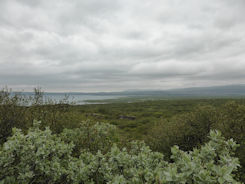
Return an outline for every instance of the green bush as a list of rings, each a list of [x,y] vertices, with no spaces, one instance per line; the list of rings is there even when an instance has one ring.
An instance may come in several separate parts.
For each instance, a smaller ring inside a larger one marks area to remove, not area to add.
[[[228,183],[237,184],[241,183],[234,179],[234,173],[239,166],[239,161],[234,156],[234,152],[238,145],[231,139],[226,142],[219,131],[210,131],[209,141],[199,149],[188,152],[181,151],[177,146],[172,147],[171,163],[163,160],[163,154],[153,151],[142,142],[131,142],[131,149],[120,149],[115,145],[111,147],[110,151],[104,154],[99,151],[94,154],[88,151],[81,151],[79,157],[71,156],[75,145],[72,143],[65,143],[62,139],[62,135],[52,134],[49,128],[42,130],[39,129],[39,122],[35,122],[34,127],[29,129],[27,134],[22,133],[19,129],[13,129],[13,135],[0,148],[0,183],[8,184],[17,183],[85,183],[94,183],[101,184],[106,183],[117,184],[132,183],[136,184],[147,183],[162,183],[177,184],[184,183],[189,184],[193,183],[198,184],[218,184],[216,183],[224,184]],[[97,124],[97,128],[103,128],[106,126]]]
[[[208,132],[212,129],[216,129],[222,132],[223,135],[228,139],[233,137],[235,141],[239,143],[240,145],[236,152],[236,155],[240,160],[243,169],[240,169],[240,177],[245,181],[245,169],[244,171],[245,163],[245,105],[237,102],[232,101],[218,107],[210,106],[198,106],[194,111],[172,117],[170,120],[164,120],[154,126],[151,130],[146,140],[153,150],[163,152],[168,158],[170,154],[169,150],[173,145],[177,144],[182,149],[186,151],[190,150],[196,147],[200,147],[207,139]]]
[[[24,131],[28,129],[32,124],[33,120],[36,119],[46,122],[42,125],[43,127],[48,126],[55,132],[61,132],[66,126],[71,124],[71,122],[75,122],[73,123],[77,125],[77,121],[71,121],[75,119],[70,111],[70,106],[68,102],[66,97],[60,101],[56,102],[50,99],[46,99],[43,93],[40,88],[34,88],[34,96],[26,96],[20,93],[15,93],[10,90],[6,88],[0,91],[0,144],[6,141],[7,137],[11,135],[12,128],[16,127],[21,129]]]
[[[92,153],[96,153],[99,150],[104,153],[110,150],[110,149],[113,144],[114,143],[119,141],[119,138],[116,131],[116,127],[113,125],[107,123],[103,123],[97,122],[98,123],[93,123],[90,121],[84,121],[80,124],[79,128],[69,129],[64,129],[62,133],[60,135],[62,139],[66,142],[71,143],[72,141],[75,145],[75,151],[74,149],[75,154],[79,153],[82,150],[86,150]]]
[[[25,135],[18,129],[13,129],[13,136],[8,138],[8,141],[4,143],[0,150],[0,177],[2,183],[56,183],[61,183],[62,177],[66,175],[68,165],[71,158],[71,153],[74,146],[73,144],[64,143],[61,138],[54,134],[52,134],[51,130],[48,128],[43,131],[39,129],[39,122],[35,122],[34,127],[29,129],[27,135]]]
[[[148,144],[150,144],[153,149],[167,154],[173,145],[179,145],[180,148],[186,151],[193,149],[193,148],[201,145],[207,140],[207,136],[210,131],[214,126],[215,122],[215,117],[216,109],[211,106],[198,106],[194,111],[176,116],[173,117],[169,120],[165,119],[156,124],[152,128],[149,132],[147,139]]]
[[[28,125],[26,121],[27,109],[25,106],[28,105],[28,99],[20,94],[12,94],[11,90],[5,89],[1,91],[0,92],[0,144],[1,144],[6,141],[7,137],[11,135],[11,131],[13,127],[23,128],[24,129],[28,127]]]
[[[217,123],[215,127],[217,129],[219,129],[226,138],[229,138],[233,137],[235,141],[239,143],[240,145],[236,152],[236,156],[238,157],[240,161],[242,166],[241,171],[241,177],[245,182],[245,106],[244,104],[240,104],[233,101],[226,104],[219,109],[217,117]]]

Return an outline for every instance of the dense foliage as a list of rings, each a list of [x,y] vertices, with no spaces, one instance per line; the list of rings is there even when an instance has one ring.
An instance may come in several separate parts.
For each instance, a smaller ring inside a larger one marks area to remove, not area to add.
[[[94,124],[92,122],[88,121],[83,121],[85,122],[81,122],[79,128],[68,129],[64,129],[62,133],[60,134],[63,140],[68,143],[74,143],[75,146],[74,151],[75,154],[79,154],[81,150],[87,150],[90,152],[95,153],[99,150],[103,153],[108,152],[114,143],[118,142],[118,136],[117,131],[115,126],[107,123],[100,123],[98,122]]]
[[[42,126],[49,126],[53,131],[57,132],[61,132],[65,126],[63,125],[65,124],[69,125],[73,118],[72,113],[68,113],[70,107],[67,101],[67,97],[57,102],[50,99],[45,98],[40,88],[34,90],[34,95],[30,96],[26,96],[20,93],[14,93],[7,89],[3,89],[0,93],[0,144],[6,141],[7,137],[11,135],[11,131],[14,126],[23,130],[27,130],[31,126],[34,119],[42,120],[44,122]]]
[[[184,151],[190,150],[194,147],[198,147],[204,143],[208,134],[211,129],[217,129],[221,131],[223,135],[227,138],[234,138],[240,145],[236,152],[237,157],[239,157],[242,166],[243,166],[240,170],[240,177],[245,180],[244,170],[245,166],[245,105],[232,102],[230,102],[220,107],[208,106],[199,106],[194,110],[190,112],[175,116],[170,119],[164,120],[159,122],[151,129],[151,133],[149,133],[147,142],[153,150],[156,150],[165,153],[166,155],[170,155],[170,148],[174,145],[179,145],[181,149],[186,150]]]
[[[76,145],[72,142],[66,142],[62,140],[67,138],[67,133],[53,134],[49,128],[42,130],[39,127],[40,122],[35,122],[33,127],[29,129],[26,135],[19,129],[13,129],[13,134],[0,148],[0,183],[8,184],[17,183],[94,183],[100,184],[107,183],[119,184],[130,183],[140,184],[143,183],[167,183],[171,184],[188,183],[202,184],[205,183],[214,184],[221,183],[219,184],[231,183],[238,184],[234,177],[234,172],[239,166],[239,162],[237,158],[233,157],[234,152],[238,145],[231,139],[226,142],[219,131],[210,131],[209,141],[199,149],[193,149],[193,151],[187,152],[182,151],[176,146],[172,147],[171,163],[163,160],[163,154],[153,151],[143,143],[137,142],[132,142],[130,148],[119,149],[115,144],[106,154],[99,151],[94,154],[86,150],[80,150],[80,153],[77,157],[72,155],[73,150]],[[108,132],[105,124],[96,124],[95,126],[103,131],[101,133],[106,135]],[[72,140],[75,140],[76,134],[70,136],[73,136]]]
[[[189,99],[169,100],[147,101],[131,103],[122,103],[83,105],[73,105],[69,104],[66,98],[58,102],[48,99],[43,96],[43,92],[39,89],[35,89],[34,93],[31,97],[20,94],[13,93],[6,88],[0,92],[0,146],[4,149],[4,145],[11,140],[18,134],[22,138],[26,136],[31,132],[40,132],[39,136],[45,140],[44,132],[49,131],[53,141],[50,145],[50,150],[53,146],[55,151],[50,154],[48,160],[51,161],[52,156],[56,154],[56,146],[60,147],[69,145],[69,152],[61,152],[60,158],[55,158],[59,164],[63,164],[63,158],[68,159],[67,164],[72,162],[73,159],[79,159],[80,155],[86,153],[88,157],[83,161],[90,158],[99,159],[97,154],[103,155],[105,162],[109,162],[108,154],[115,148],[121,153],[131,155],[132,145],[128,143],[135,140],[142,140],[147,144],[141,146],[145,149],[148,145],[151,152],[164,154],[165,158],[165,162],[173,163],[173,159],[171,149],[174,145],[178,145],[180,149],[190,156],[189,150],[198,149],[208,141],[208,137],[210,130],[214,129],[219,130],[226,139],[232,138],[240,145],[235,152],[235,157],[239,158],[241,166],[235,173],[237,180],[245,181],[245,104],[243,99]],[[41,120],[42,124],[36,129],[32,127],[34,119]],[[64,180],[66,183],[73,182],[67,179],[68,174],[63,174],[61,179],[54,182],[58,183]],[[89,175],[98,183],[96,179],[98,172]],[[16,175],[17,171],[17,167],[13,167],[12,174]],[[17,128],[15,134],[11,133],[12,128]],[[38,183],[40,179],[36,178],[31,182]],[[54,180],[45,175],[48,181],[53,182]],[[18,156],[14,163],[17,163],[22,156]],[[65,162],[63,167],[67,170],[67,166]],[[16,151],[14,151],[13,155],[17,155]],[[112,147],[115,142],[117,146]],[[50,127],[46,131],[45,127]],[[46,144],[41,142],[39,145]],[[39,139],[36,137],[33,141]],[[30,145],[35,143],[31,141]],[[89,159],[86,163],[90,163]],[[127,149],[125,152],[123,148]]]

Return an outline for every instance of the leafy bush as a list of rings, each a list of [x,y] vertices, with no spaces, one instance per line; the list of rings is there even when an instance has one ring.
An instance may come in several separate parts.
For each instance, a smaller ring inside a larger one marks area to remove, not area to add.
[[[20,94],[12,94],[11,90],[5,89],[1,91],[0,92],[0,140],[0,144],[1,144],[6,141],[7,137],[10,136],[12,128],[14,127],[23,128],[23,129],[27,127],[28,126],[26,122],[26,112],[27,108],[23,107],[24,106],[28,105],[28,99],[23,96]]]
[[[90,121],[86,120],[88,121],[84,121],[80,124],[79,128],[69,129],[64,129],[62,133],[61,134],[62,140],[69,143],[72,142],[75,144],[75,149],[74,151],[76,155],[78,153],[82,150],[86,150],[90,152],[95,153],[99,150],[104,153],[110,150],[110,149],[113,144],[113,143],[117,142],[119,138],[118,138],[115,126],[107,123],[102,123],[98,122],[94,124]]]
[[[223,135],[227,138],[229,138],[233,137],[235,141],[237,141],[240,145],[236,152],[236,155],[239,159],[241,163],[242,167],[240,173],[242,180],[245,181],[245,106],[244,104],[240,104],[233,101],[226,104],[220,109],[219,109],[217,117],[218,117],[216,121],[217,121],[215,128],[221,131]]]
[[[26,96],[20,93],[15,93],[10,90],[6,88],[0,91],[0,128],[1,126],[0,133],[0,144],[6,141],[7,137],[11,135],[11,131],[13,127],[19,128],[25,131],[31,126],[34,119],[41,120],[46,123],[42,126],[48,126],[55,132],[61,132],[65,126],[65,125],[69,123],[72,117],[72,113],[68,113],[70,107],[66,97],[58,102],[56,102],[50,99],[46,99],[43,93],[40,88],[35,88],[32,96]]]
[[[193,148],[202,144],[207,140],[207,136],[210,131],[214,126],[215,122],[215,117],[216,109],[211,106],[198,106],[194,111],[179,115],[172,118],[170,120],[166,119],[161,122],[156,124],[151,130],[149,134],[148,140],[149,144],[151,144],[154,149],[165,153],[174,145],[179,145],[181,149],[187,151]]]
[[[62,177],[66,174],[68,165],[71,158],[71,153],[74,145],[65,143],[57,135],[53,134],[49,128],[43,131],[39,129],[39,122],[35,122],[33,128],[29,129],[28,134],[24,135],[19,129],[13,129],[13,136],[8,139],[0,149],[0,176],[2,183],[58,183],[62,181]]]
[[[208,132],[212,129],[216,129],[222,132],[223,135],[228,139],[233,137],[235,141],[239,143],[240,145],[236,152],[236,155],[239,159],[241,163],[242,167],[239,174],[243,181],[245,178],[245,114],[245,105],[232,101],[218,107],[210,106],[201,106],[197,107],[194,111],[172,117],[170,120],[164,120],[153,127],[150,132],[148,137],[147,142],[153,150],[162,152],[168,157],[170,157],[171,152],[167,151],[174,145],[177,144],[182,149],[186,151],[190,150],[196,147],[200,147],[207,139]]]
[[[8,138],[8,141],[3,144],[0,148],[0,183],[8,184],[17,183],[86,183],[95,183],[100,184],[107,183],[116,184],[133,183],[137,184],[146,183],[166,183],[173,184],[186,183],[205,184],[203,183],[216,184],[218,183],[223,184],[227,183],[238,184],[240,183],[234,179],[234,173],[239,166],[239,160],[233,156],[234,152],[238,145],[231,139],[226,142],[219,131],[210,131],[210,141],[198,149],[188,152],[181,151],[176,145],[171,150],[172,154],[171,158],[171,162],[165,162],[162,153],[154,152],[142,142],[131,142],[131,149],[120,149],[115,145],[111,147],[111,150],[104,154],[99,151],[94,154],[88,151],[82,151],[79,157],[72,156],[72,152],[74,148],[74,143],[65,143],[62,139],[63,134],[52,134],[49,128],[42,130],[39,129],[39,123],[35,122],[34,127],[29,129],[26,135],[18,129],[13,129],[13,136]],[[97,128],[105,129],[104,125],[96,124]]]

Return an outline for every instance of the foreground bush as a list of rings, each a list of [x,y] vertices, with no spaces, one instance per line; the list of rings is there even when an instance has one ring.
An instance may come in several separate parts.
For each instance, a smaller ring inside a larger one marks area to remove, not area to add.
[[[94,123],[93,122],[86,120],[88,121],[82,121],[80,124],[79,128],[67,129],[65,128],[61,134],[60,135],[65,142],[70,143],[72,142],[75,146],[73,151],[75,155],[80,154],[80,151],[85,150],[83,151],[88,151],[92,153],[96,153],[99,149],[102,153],[105,153],[109,151],[114,143],[118,142],[119,139],[117,131],[116,126],[112,125],[108,123],[98,123],[100,122]]]
[[[64,139],[63,134],[52,134],[49,128],[42,130],[39,129],[39,123],[35,122],[34,127],[30,129],[26,135],[18,129],[13,129],[13,136],[9,138],[0,148],[0,183],[9,184],[18,183],[22,184],[29,183],[100,183],[122,184],[131,183],[137,184],[146,183],[169,183],[174,184],[185,183],[189,184],[193,183],[198,184],[216,184],[218,183],[223,184],[227,183],[238,184],[239,182],[234,179],[234,173],[239,166],[239,161],[233,155],[237,145],[232,139],[225,141],[219,131],[210,131],[210,141],[198,149],[188,152],[181,151],[177,146],[172,147],[171,163],[165,162],[161,153],[151,151],[144,143],[138,142],[132,142],[130,149],[120,149],[115,145],[111,147],[111,150],[104,154],[99,151],[93,154],[87,151],[81,151],[79,157],[71,156],[75,145],[71,142],[66,144],[62,139]],[[102,125],[103,129],[106,126]]]
[[[32,126],[33,119],[38,119],[44,122],[41,126],[49,126],[53,132],[60,132],[68,125],[73,126],[76,122],[73,124],[69,123],[75,120],[71,121],[73,113],[69,112],[70,104],[71,104],[68,100],[68,96],[66,96],[62,99],[60,101],[56,101],[45,97],[43,93],[40,88],[35,88],[32,95],[25,95],[21,93],[16,93],[6,88],[1,90],[0,91],[0,144],[6,141],[7,137],[11,135],[12,128],[16,127],[21,129],[25,131]]]
[[[182,150],[187,151],[191,150],[195,147],[200,147],[203,143],[207,141],[207,136],[211,129],[215,129],[219,130],[226,139],[230,139],[231,137],[240,145],[236,152],[236,157],[238,157],[240,161],[242,168],[239,169],[239,174],[240,180],[245,181],[245,114],[245,106],[241,100],[240,104],[236,102],[230,102],[218,107],[210,106],[199,106],[192,111],[181,115],[177,115],[168,120],[166,119],[153,126],[146,141],[151,147],[154,151],[158,151],[164,153],[167,158],[169,158],[171,154],[169,150],[174,145],[178,145]]]

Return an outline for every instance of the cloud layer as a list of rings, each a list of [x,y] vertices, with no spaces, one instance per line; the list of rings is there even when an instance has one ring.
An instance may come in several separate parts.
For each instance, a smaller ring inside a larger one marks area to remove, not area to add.
[[[0,86],[7,85],[17,90],[21,89],[30,90],[37,85],[41,86],[47,91],[117,91],[129,89],[165,89],[183,87],[220,85],[245,82],[245,0],[232,1],[228,0],[189,0],[185,1],[179,0],[90,0],[54,0],[50,1],[42,0],[38,1],[28,0],[2,0],[0,4],[1,9],[0,14]]]

